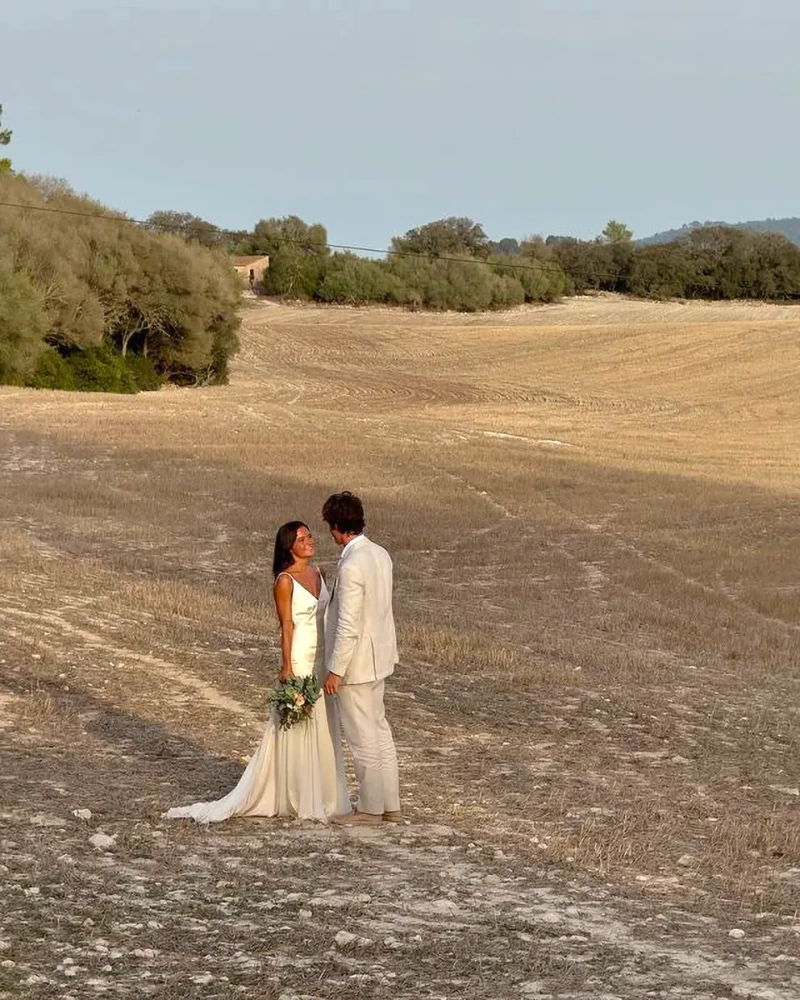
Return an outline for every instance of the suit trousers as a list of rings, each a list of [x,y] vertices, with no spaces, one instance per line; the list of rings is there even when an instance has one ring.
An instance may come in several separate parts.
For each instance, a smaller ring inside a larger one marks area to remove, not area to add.
[[[358,808],[361,812],[375,814],[400,810],[399,778],[397,756],[391,730],[385,714],[384,701],[384,680],[371,682],[340,685],[338,699],[343,732],[353,756],[359,791]]]

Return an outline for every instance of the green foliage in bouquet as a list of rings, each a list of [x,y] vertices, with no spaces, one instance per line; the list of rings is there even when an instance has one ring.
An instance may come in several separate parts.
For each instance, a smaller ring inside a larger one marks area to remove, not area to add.
[[[279,723],[281,730],[287,730],[299,722],[303,722],[310,718],[321,691],[318,680],[312,675],[301,677],[293,677],[281,683],[270,696],[269,701],[277,713]]]

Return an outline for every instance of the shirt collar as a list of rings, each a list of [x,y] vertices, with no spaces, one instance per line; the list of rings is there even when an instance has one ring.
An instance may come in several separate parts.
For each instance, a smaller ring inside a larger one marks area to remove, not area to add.
[[[341,553],[340,558],[343,558],[346,553],[358,543],[365,539],[366,537],[363,533],[356,536],[347,543],[343,548]]]

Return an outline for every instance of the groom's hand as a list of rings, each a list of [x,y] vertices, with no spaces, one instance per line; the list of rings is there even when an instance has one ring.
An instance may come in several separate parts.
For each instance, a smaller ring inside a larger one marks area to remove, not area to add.
[[[328,672],[324,680],[323,687],[324,693],[330,696],[335,696],[338,692],[339,687],[341,683],[341,677],[335,673]]]

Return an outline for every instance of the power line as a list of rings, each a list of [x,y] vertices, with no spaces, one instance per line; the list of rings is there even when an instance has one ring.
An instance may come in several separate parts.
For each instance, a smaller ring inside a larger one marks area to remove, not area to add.
[[[478,258],[464,258],[451,255],[366,247],[353,245],[327,243],[317,243],[289,237],[280,237],[280,242],[289,243],[311,249],[326,249],[423,259],[430,261],[442,261],[472,264],[516,270],[540,272],[547,271],[567,276],[562,266],[539,261],[534,264],[524,264],[508,262],[483,260]],[[104,221],[116,221],[147,228],[152,227],[148,220],[139,220],[123,215],[104,213],[90,213],[50,206],[8,202],[0,200],[0,208],[9,208],[25,211],[29,210]],[[211,223],[207,223],[215,233],[224,236],[240,236],[242,231],[221,228]],[[592,276],[617,280],[621,277],[619,272],[603,272],[595,271]]]
[[[379,250],[374,248],[332,244],[323,245],[329,248],[350,251],[381,254],[389,256],[395,256],[425,259],[429,261],[447,261],[463,263],[476,264],[493,267],[500,267],[518,270],[528,270],[535,271],[548,270],[562,274],[565,273],[561,267],[543,262],[537,262],[537,264],[517,264],[509,262],[483,260],[478,258],[466,258],[436,253],[427,253],[416,251],[404,251],[392,249]],[[316,244],[305,244],[312,246]]]
[[[0,201],[0,207],[37,211],[94,219],[99,219],[109,221],[119,221],[146,227],[147,223],[140,220],[133,219],[127,216],[119,215],[96,213],[89,213],[43,205],[24,204],[2,201]]]

